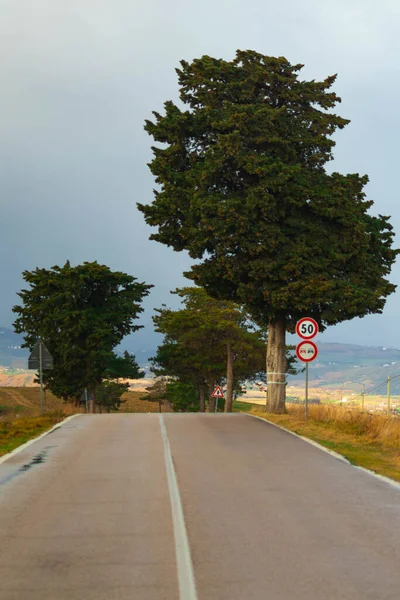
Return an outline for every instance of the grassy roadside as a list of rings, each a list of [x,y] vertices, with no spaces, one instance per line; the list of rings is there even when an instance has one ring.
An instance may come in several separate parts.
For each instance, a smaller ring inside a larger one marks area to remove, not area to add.
[[[7,421],[7,420],[0,422],[0,456],[8,453],[24,443],[46,431],[64,419],[68,415],[58,412],[51,413],[43,417],[36,417],[20,418]]]
[[[50,396],[50,409],[58,402],[57,406],[43,417],[37,416],[39,411],[39,390],[35,388],[29,389],[7,388],[0,391],[0,398],[3,402],[7,411],[0,419],[0,456],[5,455],[29,440],[43,433],[68,416],[76,412],[76,408]],[[144,394],[139,392],[128,392],[122,397],[125,401],[121,408],[121,412],[145,413],[152,412],[159,412],[158,403],[141,400]]]
[[[265,413],[263,407],[253,406],[242,411],[261,417],[317,442],[326,447],[343,455],[354,465],[361,466],[400,482],[400,419],[395,417],[387,418],[386,416],[370,415],[355,409],[350,410],[339,406],[330,406],[324,405],[310,406],[308,423],[304,419],[304,407],[289,405],[287,415],[276,415]]]

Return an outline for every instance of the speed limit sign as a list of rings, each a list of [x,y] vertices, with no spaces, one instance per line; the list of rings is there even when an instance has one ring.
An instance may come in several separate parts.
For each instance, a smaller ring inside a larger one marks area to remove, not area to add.
[[[305,340],[309,340],[313,338],[317,335],[319,330],[318,323],[313,319],[309,317],[306,317],[299,320],[296,325],[296,332],[298,336]]]

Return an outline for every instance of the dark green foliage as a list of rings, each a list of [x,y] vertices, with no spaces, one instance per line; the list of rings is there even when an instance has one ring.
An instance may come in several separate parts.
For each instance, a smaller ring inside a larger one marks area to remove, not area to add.
[[[112,353],[108,362],[104,377],[108,379],[116,379],[120,378],[127,379],[139,379],[144,377],[144,373],[139,366],[134,355],[126,351],[125,350],[123,356],[119,356],[114,353]]]
[[[195,412],[199,410],[199,404],[198,391],[194,385],[189,383],[183,383],[179,381],[171,381],[166,384],[166,397],[175,412]]]
[[[279,317],[291,331],[298,318],[306,314],[317,318],[322,328],[358,316],[382,312],[387,297],[396,288],[387,279],[398,251],[393,249],[393,232],[388,217],[368,214],[372,202],[366,199],[364,189],[369,177],[352,174],[327,173],[323,165],[332,158],[333,134],[350,122],[331,112],[340,99],[331,89],[337,76],[331,76],[322,81],[305,81],[298,78],[302,65],[291,65],[286,59],[264,56],[252,51],[239,51],[232,62],[205,56],[190,63],[182,61],[178,74],[181,101],[188,107],[183,110],[168,100],[163,115],[154,112],[155,120],[146,122],[146,130],[161,146],[153,147],[154,157],[150,166],[159,188],[151,205],[138,205],[149,225],[158,227],[152,238],[179,250],[188,250],[191,257],[202,260],[191,268],[189,276],[212,295],[238,302],[246,306],[258,323],[265,325]]]
[[[113,381],[105,381],[96,387],[95,393],[96,399],[96,404],[100,409],[102,411],[111,412],[118,411],[123,403],[122,396],[129,388],[129,384],[125,384]]]
[[[166,389],[166,377],[159,377],[153,381],[151,386],[145,388],[148,393],[139,399],[149,402],[157,402],[159,406],[159,412],[162,412],[162,406],[165,404],[169,404],[167,400]]]
[[[197,398],[203,390],[206,398],[215,384],[225,384],[227,374],[227,345],[231,344],[233,357],[233,385],[234,397],[240,392],[241,382],[252,380],[265,380],[265,349],[266,337],[264,332],[255,329],[246,312],[233,302],[218,300],[210,297],[202,288],[188,287],[174,291],[183,299],[183,309],[174,311],[165,307],[157,310],[153,318],[157,331],[164,334],[164,343],[158,347],[156,356],[152,360],[152,371],[157,375],[172,377],[196,390]],[[287,356],[288,372],[295,373],[292,349],[288,349]]]
[[[121,272],[113,272],[106,266],[93,262],[72,267],[68,261],[63,267],[54,266],[50,269],[37,269],[22,273],[30,288],[19,293],[23,304],[12,309],[18,315],[14,325],[16,332],[24,334],[26,347],[31,349],[40,335],[54,358],[54,370],[44,372],[44,383],[54,394],[65,399],[79,398],[85,388],[93,390],[99,385],[104,377],[112,376],[112,369],[122,368],[133,372],[135,365],[134,357],[126,356],[121,361],[112,356],[112,351],[126,335],[140,328],[135,322],[142,310],[141,303],[152,286],[137,282],[136,278]]]
[[[158,348],[157,355],[152,360],[154,374],[174,376],[185,382],[190,382],[198,386],[203,384],[209,387],[217,382],[223,382],[226,376],[227,343],[231,342],[233,346],[236,379],[246,379],[265,371],[265,338],[262,333],[254,330],[245,312],[232,302],[217,300],[207,295],[201,287],[187,287],[174,292],[183,299],[184,309],[173,311],[165,307],[156,310],[156,314],[153,319],[157,331],[164,334],[164,343]]]

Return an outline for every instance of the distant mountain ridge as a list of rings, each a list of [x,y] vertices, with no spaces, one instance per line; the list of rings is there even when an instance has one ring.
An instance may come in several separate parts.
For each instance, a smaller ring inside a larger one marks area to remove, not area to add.
[[[7,367],[26,368],[27,364],[27,359],[29,355],[29,350],[21,347],[24,341],[23,336],[6,327],[0,327],[0,366]],[[139,349],[133,345],[131,339],[127,338],[126,343],[123,342],[116,350],[117,353],[121,353],[125,350],[135,354],[139,365],[143,367],[148,364],[149,358],[155,354],[156,349],[147,350]]]
[[[23,337],[12,330],[4,327],[0,327],[0,365],[5,366],[12,366],[21,361],[21,364],[25,362],[29,354],[27,349],[20,347],[23,343]]]
[[[353,344],[331,343],[318,343],[319,354],[316,360],[309,365],[310,384],[314,386],[333,388],[342,387],[360,392],[362,383],[367,389],[382,384],[383,389],[388,375],[394,378],[392,386],[393,394],[400,394],[400,349],[378,346],[365,346]],[[0,327],[0,366],[18,369],[27,369],[28,350],[21,348],[23,337],[8,328]],[[150,358],[156,354],[156,349],[139,349],[130,335],[119,347],[118,351],[127,350],[135,355],[140,367],[148,367]],[[298,375],[289,377],[289,384],[299,385],[304,378],[304,372]],[[146,375],[150,374],[146,368]]]
[[[314,386],[337,388],[341,386],[360,392],[363,384],[367,390],[380,385],[384,388],[388,375],[394,378],[392,389],[393,394],[400,394],[400,349],[388,347],[364,346],[350,344],[332,343],[318,343],[319,353],[317,358],[309,367],[310,382]],[[304,377],[304,373],[294,377],[290,377],[290,381],[296,383]],[[384,390],[376,392],[384,394]],[[399,376],[398,380],[394,379]]]

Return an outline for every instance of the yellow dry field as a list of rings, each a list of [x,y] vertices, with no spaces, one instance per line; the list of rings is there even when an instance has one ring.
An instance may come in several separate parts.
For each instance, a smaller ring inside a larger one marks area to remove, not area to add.
[[[26,415],[33,416],[40,413],[40,391],[38,387],[0,387],[0,413],[10,413],[23,416]],[[65,409],[65,403],[49,392],[45,392],[45,403],[47,411],[58,411]]]
[[[40,390],[36,387],[0,387],[0,419],[4,420],[10,418],[39,416],[40,412]],[[141,413],[158,412],[159,408],[158,403],[140,399],[147,396],[146,392],[128,391],[123,396],[124,402],[121,407],[120,412],[137,412]],[[67,415],[85,411],[84,408],[78,409],[71,404],[57,398],[49,392],[45,392],[45,406],[46,412],[62,411]],[[165,406],[162,410],[166,410]]]
[[[149,401],[145,399],[147,394],[142,392],[129,391],[123,394],[122,398],[124,402],[121,407],[119,412],[147,413],[159,412],[159,406],[158,402]],[[167,413],[167,408],[162,405],[162,411]]]
[[[309,387],[309,399],[318,399],[321,403],[330,402],[338,402],[344,398],[349,401],[356,395],[350,390],[341,389],[329,390],[319,387]],[[265,392],[254,389],[249,389],[246,393],[237,400],[257,404],[265,404]],[[303,400],[305,396],[305,392],[304,385],[298,385],[294,386],[287,386],[286,390],[286,394],[289,399],[291,397]]]

